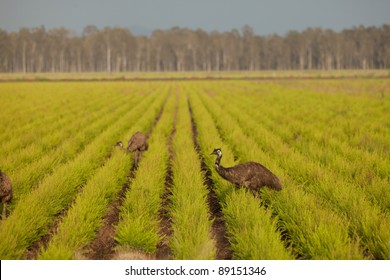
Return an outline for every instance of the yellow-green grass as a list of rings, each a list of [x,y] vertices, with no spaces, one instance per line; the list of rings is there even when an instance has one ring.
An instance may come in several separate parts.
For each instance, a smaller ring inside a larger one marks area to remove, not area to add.
[[[28,195],[21,199],[11,215],[0,225],[0,259],[15,259],[22,258],[26,249],[42,236],[46,234],[56,215],[69,205],[74,198],[78,191],[89,179],[94,173],[97,168],[104,162],[118,137],[131,127],[132,122],[133,122],[142,116],[146,108],[150,106],[149,100],[146,100],[130,110],[115,122],[109,129],[102,132],[73,160],[61,166],[50,176],[45,178],[39,186]]]
[[[372,127],[365,127],[363,134],[359,132],[358,124],[353,134],[362,139],[372,138],[375,133],[380,141],[365,141],[364,148],[350,147],[351,139],[350,133],[344,132],[341,138],[333,133],[340,128],[326,125],[328,120],[320,121],[321,115],[333,115],[332,108],[336,107],[338,100],[334,99],[333,104],[319,115],[320,109],[316,109],[315,105],[321,104],[320,108],[325,107],[324,96],[317,96],[317,99],[313,99],[316,95],[309,92],[296,94],[294,98],[300,100],[298,108],[283,108],[271,111],[267,103],[281,103],[280,101],[263,99],[263,103],[257,101],[253,98],[250,100],[231,94],[237,105],[234,110],[240,112],[252,104],[257,109],[251,113],[251,121],[258,119],[262,125],[276,131],[286,144],[316,161],[333,172],[337,172],[337,176],[362,187],[368,187],[364,190],[369,192],[373,199],[377,199],[384,208],[389,207],[387,198],[380,195],[389,178],[387,170],[389,163],[389,159],[385,154],[385,143],[390,141],[389,137],[386,133],[386,125],[379,129],[378,123],[386,124],[385,110],[386,102],[379,103],[375,102],[368,105],[370,112],[364,112],[363,104],[359,104],[356,100],[344,100],[344,106],[353,110],[354,114],[343,119],[337,120],[336,123],[342,125],[344,119],[353,118],[359,110],[361,115],[357,119],[362,127],[369,125]],[[290,96],[279,95],[279,99],[287,101]],[[285,107],[292,102],[283,102]],[[312,104],[306,102],[313,98]],[[301,118],[309,114],[310,118]],[[370,151],[365,149],[371,145]],[[273,125],[278,121],[280,125]],[[218,99],[222,101],[226,99],[222,98]],[[357,162],[363,164],[353,164]]]
[[[96,231],[101,225],[102,219],[108,208],[109,204],[122,188],[127,179],[128,174],[132,165],[131,157],[118,147],[113,153],[109,160],[104,164],[88,182],[76,199],[67,213],[60,223],[56,232],[46,248],[42,248],[39,258],[44,259],[70,259],[75,258],[76,254],[82,254],[82,248],[91,242],[95,236]],[[139,128],[143,131],[148,131],[151,127],[158,111],[156,109],[161,107],[163,99],[154,103],[148,108],[143,117],[136,121],[129,131],[133,131]]]
[[[198,129],[198,138],[202,154],[209,169],[212,170],[212,177],[215,187],[215,191],[222,204],[222,212],[224,216],[226,224],[228,237],[232,248],[234,258],[241,259],[288,259],[292,257],[281,241],[281,236],[276,227],[276,222],[271,216],[271,212],[260,207],[260,203],[251,193],[244,190],[236,190],[232,184],[226,182],[218,175],[214,169],[214,159],[211,159],[210,153],[214,148],[218,147],[222,148],[224,155],[224,162],[228,166],[233,164],[233,153],[220,137],[214,122],[209,114],[200,101],[196,91],[190,94],[191,107],[194,114],[194,119]]]
[[[88,120],[81,126],[78,125],[84,121],[80,120],[79,122],[73,121],[76,130],[72,134],[67,137],[63,137],[57,147],[39,149],[39,152],[29,148],[31,162],[22,163],[15,160],[10,162],[0,161],[6,171],[8,166],[14,168],[9,174],[13,179],[13,185],[15,192],[14,203],[23,195],[29,192],[43,177],[49,174],[60,165],[70,160],[80,152],[89,141],[96,137],[97,133],[105,130],[122,115],[129,110],[128,104],[124,103],[116,109],[108,105],[108,110],[98,111],[93,114],[93,118]]]
[[[390,255],[389,215],[390,197],[390,165],[389,148],[390,138],[389,98],[390,80],[381,72],[382,77],[369,78],[367,73],[338,72],[253,73],[181,73],[160,75],[156,73],[126,73],[124,77],[134,81],[124,82],[119,74],[88,74],[84,77],[73,74],[31,76],[30,79],[90,79],[96,82],[0,82],[0,168],[10,176],[14,186],[14,199],[8,210],[8,218],[0,222],[0,259],[21,259],[37,255],[43,259],[68,259],[80,257],[79,251],[93,240],[112,199],[116,199],[132,163],[132,157],[113,145],[119,140],[125,143],[135,131],[145,131],[151,128],[149,151],[145,153],[129,185],[116,234],[119,250],[126,250],[130,247],[154,254],[163,242],[173,252],[169,257],[176,259],[211,259],[216,257],[216,243],[210,231],[210,209],[206,202],[207,189],[202,181],[205,177],[194,149],[188,105],[196,125],[197,139],[202,159],[211,173],[211,178],[222,212],[218,217],[225,221],[230,248],[234,259],[388,259]],[[284,188],[280,193],[264,188],[257,199],[244,188],[237,188],[220,177],[214,170],[215,157],[209,154],[215,147],[221,147],[224,154],[221,165],[228,166],[251,160],[262,163],[280,177]],[[164,236],[160,222],[162,212],[170,222],[172,235]],[[314,79],[317,75],[323,78],[337,76],[349,79]],[[218,80],[184,80],[193,78],[223,78]],[[172,180],[166,180],[168,166],[172,172]],[[155,127],[154,117],[163,112]],[[107,76],[119,81],[103,82]],[[166,192],[167,182],[172,193]],[[143,77],[148,81],[135,81]],[[168,203],[162,200],[168,195]]]
[[[124,113],[128,110],[128,106],[125,105],[121,110],[117,110],[115,113],[105,114],[100,115],[99,119],[84,127],[79,131],[74,133],[71,137],[64,139],[59,147],[40,156],[38,155],[33,162],[21,168],[19,168],[10,173],[13,179],[14,190],[16,190],[14,204],[22,196],[32,190],[36,185],[44,176],[48,176],[50,174],[61,165],[73,159],[90,141],[96,137],[96,132],[101,132],[108,128],[113,123]]]
[[[388,258],[388,249],[387,244],[390,239],[389,232],[388,218],[386,213],[381,213],[377,205],[370,204],[361,189],[354,186],[350,183],[341,179],[336,180],[338,176],[330,171],[326,168],[322,168],[317,162],[312,162],[312,158],[305,158],[295,151],[289,149],[288,145],[278,146],[279,142],[276,137],[279,131],[283,131],[283,121],[268,128],[274,132],[272,134],[261,128],[258,122],[255,122],[256,118],[262,121],[266,118],[266,114],[260,114],[252,108],[248,108],[246,112],[237,110],[233,113],[229,109],[230,105],[221,98],[220,103],[224,105],[224,109],[231,115],[236,116],[240,121],[240,126],[247,129],[238,135],[247,133],[245,137],[255,137],[261,147],[269,153],[273,154],[274,150],[280,154],[275,154],[275,158],[279,158],[283,157],[281,164],[299,183],[304,185],[305,190],[309,190],[323,199],[325,204],[329,205],[342,216],[347,215],[349,223],[347,228],[350,232],[351,238],[355,239],[357,234],[366,255],[376,258]],[[231,98],[229,103],[234,103]],[[237,145],[238,148],[243,145]],[[230,128],[232,127],[230,120]]]
[[[54,83],[2,83],[0,86],[0,95],[3,101],[0,105],[1,112],[0,119],[2,123],[0,137],[0,152],[4,155],[14,151],[17,148],[24,148],[30,144],[38,144],[43,139],[45,135],[49,135],[53,131],[62,129],[65,123],[69,120],[77,121],[82,117],[88,116],[92,112],[96,112],[96,104],[107,105],[111,103],[116,104],[121,98],[124,104],[126,99],[130,101],[138,96],[137,92],[141,92],[145,90],[143,87],[122,83],[115,84],[109,83],[101,83],[98,88],[87,83]],[[128,93],[134,94],[134,96],[129,95]],[[12,91],[8,90],[11,86]],[[45,104],[44,108],[41,103]]]
[[[171,94],[165,106],[160,119],[156,125],[148,142],[149,146],[148,150],[144,153],[136,172],[136,176],[132,181],[121,208],[120,220],[116,229],[116,239],[120,247],[130,248],[144,251],[149,254],[156,253],[158,242],[163,238],[159,234],[159,223],[160,219],[158,213],[160,209],[162,201],[162,195],[165,189],[165,180],[169,157],[168,152],[168,140],[173,128],[173,117],[175,105],[175,97]]]
[[[336,259],[355,258],[362,258],[357,249],[356,242],[348,240],[348,230],[339,225],[344,221],[342,219],[330,218],[335,216],[332,212],[319,209],[320,210],[309,212],[305,212],[307,216],[303,215],[292,216],[291,220],[297,220],[294,222],[303,224],[298,233],[294,231],[289,233],[290,236],[294,236],[297,240],[304,240],[299,249],[301,249],[305,246],[311,244],[314,248],[305,251],[304,255],[302,251],[297,250],[297,254],[306,258]],[[221,133],[226,137],[226,141],[232,145],[236,155],[244,161],[252,160],[257,158],[261,158],[262,155],[256,147],[256,143],[247,135],[243,133],[239,125],[229,115],[224,118],[217,119],[216,115],[221,115],[222,111],[212,100],[208,100],[207,106],[212,114],[214,114],[214,120],[219,128]],[[321,226],[326,232],[327,240],[322,243],[317,241],[318,235],[311,231],[317,226]],[[289,189],[285,187],[282,192],[274,195],[276,199],[285,195],[290,196]],[[272,170],[278,170],[266,162],[261,161]],[[300,193],[301,199],[307,199],[304,193]],[[290,201],[297,207],[300,202]],[[252,149],[245,149],[242,147],[252,147]],[[282,182],[285,184],[285,178],[282,178]],[[314,197],[310,199],[315,203]],[[328,219],[321,219],[326,216]],[[338,228],[337,232],[334,228]],[[328,243],[332,245],[324,245]]]
[[[120,105],[124,104],[123,99],[111,100],[111,102],[108,95],[106,98],[97,98],[91,104],[83,104],[83,102],[79,102],[77,107],[75,104],[69,105],[73,108],[70,112],[66,111],[60,115],[60,120],[56,121],[51,120],[45,124],[41,124],[45,129],[45,131],[39,135],[39,140],[30,138],[31,142],[20,149],[15,149],[15,147],[10,147],[10,150],[2,152],[4,156],[0,160],[0,164],[4,166],[12,162],[12,165],[18,168],[18,169],[32,162],[37,157],[52,150],[62,143],[64,139],[66,139],[70,137],[95,121],[103,114],[103,115],[115,109]],[[13,135],[11,137],[16,145],[18,138],[24,135]],[[49,114],[46,115],[45,120],[48,118]],[[95,101],[101,101],[98,103]],[[53,114],[57,114],[55,111]]]
[[[216,253],[215,240],[212,239],[210,214],[208,210],[207,197],[208,192],[204,182],[203,174],[200,169],[201,166],[199,156],[195,150],[192,134],[191,120],[186,96],[182,94],[179,101],[179,107],[177,115],[177,121],[173,143],[173,161],[172,165],[173,173],[173,181],[170,209],[170,215],[172,218],[172,225],[173,235],[170,242],[170,245],[174,259],[215,259]]]
[[[282,95],[274,91],[274,97],[271,101],[268,97],[263,96],[256,99],[241,98],[237,95],[231,97],[237,100],[236,110],[243,110],[252,104],[257,110],[251,113],[252,119],[259,119],[263,125],[274,130],[286,144],[320,164],[325,169],[335,174],[330,177],[337,177],[363,189],[372,202],[379,205],[384,211],[388,211],[390,207],[390,194],[386,190],[389,185],[388,167],[390,163],[387,148],[390,138],[388,131],[388,120],[386,112],[390,109],[389,103],[385,101],[377,101],[375,97],[370,100],[362,100],[355,97],[342,97],[321,95],[311,92],[301,92],[294,94],[292,90],[287,94]],[[295,107],[291,107],[293,99],[299,100]],[[270,110],[269,103],[273,104],[278,110]],[[341,110],[347,112],[340,116],[337,112]],[[327,125],[330,120],[337,125]],[[342,102],[342,108],[338,108],[340,102]],[[275,121],[281,125],[274,126]],[[338,117],[334,119],[335,111]],[[301,116],[311,116],[305,119]],[[343,126],[349,128],[344,131]],[[280,102],[283,97],[284,102]]]
[[[69,85],[62,83],[55,84],[29,83],[1,83],[1,95],[4,100],[0,106],[2,106],[2,113],[1,117],[4,124],[2,127],[1,139],[6,136],[12,137],[22,135],[30,132],[32,136],[38,133],[47,133],[46,125],[59,126],[58,120],[62,120],[65,117],[72,117],[71,113],[77,112],[78,108],[88,107],[88,105],[99,101],[95,98],[99,96],[104,98],[105,94],[92,87],[78,83],[74,83]],[[17,102],[18,107],[11,106]],[[42,126],[34,127],[38,124],[42,124]],[[25,140],[32,140],[30,137]],[[30,130],[35,127],[33,131]]]
[[[71,259],[75,258],[76,254],[82,254],[82,248],[91,242],[95,236],[96,231],[101,225],[102,218],[106,212],[109,204],[121,188],[126,181],[126,176],[131,166],[131,158],[122,151],[115,151],[111,159],[102,167],[95,174],[88,182],[69,210],[66,216],[62,220],[56,232],[47,246],[47,248],[42,248],[38,258],[41,259]]]

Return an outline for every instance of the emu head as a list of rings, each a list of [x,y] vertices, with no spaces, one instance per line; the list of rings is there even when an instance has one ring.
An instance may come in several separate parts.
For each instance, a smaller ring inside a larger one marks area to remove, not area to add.
[[[211,154],[212,156],[213,154],[218,156],[222,156],[222,152],[220,148],[215,148]]]
[[[122,149],[124,149],[122,141],[117,141],[119,142],[116,142],[115,146],[118,146]]]
[[[220,148],[215,148],[211,154],[212,155],[217,155],[217,157],[215,163],[217,169],[219,168],[221,157],[222,159],[222,152]]]

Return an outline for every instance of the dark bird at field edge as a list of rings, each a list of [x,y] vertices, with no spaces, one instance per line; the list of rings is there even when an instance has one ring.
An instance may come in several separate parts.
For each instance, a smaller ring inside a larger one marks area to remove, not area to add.
[[[10,179],[5,173],[0,170],[0,200],[2,201],[3,205],[2,215],[2,219],[3,221],[6,217],[6,211],[7,205],[11,202],[13,195],[13,191],[12,184]]]
[[[255,195],[259,192],[260,188],[265,186],[278,191],[282,190],[282,186],[278,177],[260,163],[254,162],[252,161],[225,168],[220,163],[222,156],[222,152],[220,148],[216,148],[211,154],[217,156],[215,163],[215,168],[217,172],[221,177],[237,186],[245,187],[252,191]]]
[[[134,152],[134,167],[136,168],[138,167],[138,163],[143,152],[147,150],[148,148],[147,136],[143,133],[138,131],[138,132],[134,133],[130,139],[129,138],[127,149],[126,147],[126,152]],[[123,144],[121,141],[117,141],[116,145],[122,147],[120,148],[124,149]]]

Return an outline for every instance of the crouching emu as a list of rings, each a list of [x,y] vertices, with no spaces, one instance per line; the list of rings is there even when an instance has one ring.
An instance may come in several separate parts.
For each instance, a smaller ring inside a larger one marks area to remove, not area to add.
[[[3,221],[6,217],[6,211],[7,203],[8,205],[11,201],[13,196],[13,193],[11,181],[9,177],[4,173],[0,170],[0,198],[3,204],[2,217],[2,219]]]
[[[258,192],[261,187],[266,186],[272,189],[280,191],[282,189],[282,185],[276,175],[259,163],[255,162],[249,162],[237,165],[232,167],[226,168],[220,165],[220,163],[222,156],[222,152],[220,148],[216,148],[211,154],[217,156],[215,163],[215,167],[218,174],[223,178],[233,183],[237,186],[242,186],[247,188],[251,190],[256,197]]]
[[[137,168],[139,160],[143,152],[147,150],[148,148],[147,138],[145,134],[141,132],[136,132],[130,139],[128,142],[128,146],[127,147],[126,152],[134,152],[134,167]],[[116,145],[122,147],[120,148],[124,149],[122,141],[118,141]]]

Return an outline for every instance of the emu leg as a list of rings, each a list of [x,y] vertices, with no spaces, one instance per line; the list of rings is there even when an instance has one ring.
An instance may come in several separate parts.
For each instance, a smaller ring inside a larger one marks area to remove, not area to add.
[[[140,152],[139,151],[135,151],[134,160],[134,168],[137,168],[138,167],[139,155]]]
[[[2,216],[2,220],[5,220],[6,216],[6,210],[7,202],[3,202],[3,207]]]
[[[252,193],[255,198],[261,198],[260,195],[260,191],[257,189],[251,189]]]

